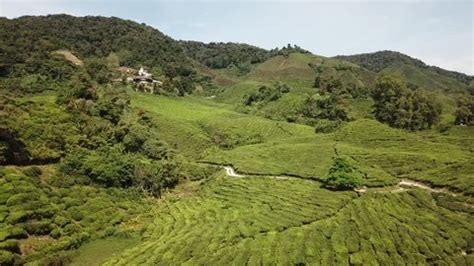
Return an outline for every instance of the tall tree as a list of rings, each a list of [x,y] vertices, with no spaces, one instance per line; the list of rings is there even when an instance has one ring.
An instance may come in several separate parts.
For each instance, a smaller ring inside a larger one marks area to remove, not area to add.
[[[457,108],[455,112],[455,124],[460,125],[474,125],[474,97],[472,96],[464,96],[459,99],[458,100],[457,104]]]
[[[413,91],[408,88],[405,82],[392,76],[383,75],[378,78],[372,94],[374,101],[374,108],[373,112],[377,120],[381,122],[386,123],[393,127],[402,128],[414,131],[430,128],[434,124],[439,121],[442,110],[440,103],[430,94],[418,88]]]

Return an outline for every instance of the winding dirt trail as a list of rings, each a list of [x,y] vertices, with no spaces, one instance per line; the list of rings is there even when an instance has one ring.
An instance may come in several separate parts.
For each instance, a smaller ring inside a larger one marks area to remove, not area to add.
[[[461,195],[461,193],[455,193],[445,188],[433,188],[426,184],[417,181],[406,179],[402,179],[399,183],[393,186],[385,187],[369,188],[365,187],[354,189],[355,192],[361,193],[365,193],[371,191],[379,193],[398,193],[406,191],[410,188],[418,188],[426,190],[430,192],[441,193],[449,194],[454,197]],[[249,177],[254,175],[250,174],[246,175],[238,174],[232,166],[220,166],[225,169],[227,176],[232,177]],[[299,178],[292,176],[288,176],[280,175],[276,176],[270,175],[265,175],[266,177],[276,179],[282,180],[293,179],[302,179],[304,178]],[[305,179],[303,180],[311,180],[309,179]]]

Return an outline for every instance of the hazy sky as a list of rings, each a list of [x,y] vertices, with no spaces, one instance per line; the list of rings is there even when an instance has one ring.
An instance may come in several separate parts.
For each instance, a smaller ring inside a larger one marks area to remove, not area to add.
[[[27,15],[39,15],[63,13],[75,15],[94,15],[113,16],[130,19],[151,25],[175,39],[196,40],[207,42],[214,41],[222,41],[243,42],[266,48],[280,47],[289,43],[296,44],[317,54],[327,56],[368,52],[380,50],[395,50],[420,59],[429,64],[474,75],[473,34],[473,1],[312,1],[139,1],[48,0],[0,0],[0,16],[11,18]]]

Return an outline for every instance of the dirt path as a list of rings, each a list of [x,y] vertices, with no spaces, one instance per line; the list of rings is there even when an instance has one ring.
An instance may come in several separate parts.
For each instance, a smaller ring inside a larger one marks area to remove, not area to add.
[[[355,189],[353,190],[359,193],[365,193],[371,191],[379,193],[398,193],[406,191],[410,188],[418,188],[426,190],[430,192],[443,193],[448,194],[455,197],[461,195],[460,193],[455,193],[445,188],[433,188],[426,184],[417,181],[406,179],[402,179],[399,183],[393,186],[376,188],[370,188],[364,187]],[[221,166],[225,169],[227,176],[232,177],[246,177],[245,175],[238,174],[232,166]],[[296,177],[293,177],[281,175],[278,176],[266,175],[266,177],[281,180],[285,180]],[[250,173],[247,177],[253,176]]]
[[[233,168],[229,166],[224,166],[224,168],[226,172],[226,174],[230,177],[245,177],[242,175],[237,174]]]

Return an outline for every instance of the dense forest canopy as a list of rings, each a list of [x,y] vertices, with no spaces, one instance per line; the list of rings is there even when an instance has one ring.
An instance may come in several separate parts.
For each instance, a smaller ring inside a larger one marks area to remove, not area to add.
[[[0,19],[0,51],[1,73],[8,72],[14,64],[26,63],[30,59],[34,57],[44,58],[52,51],[63,49],[69,50],[81,58],[99,57],[98,58],[106,57],[113,53],[118,54],[121,65],[137,67],[141,65],[162,67],[169,64],[184,64],[188,62],[181,47],[176,41],[157,30],[147,25],[112,17],[75,17],[67,15],[50,15],[37,17],[26,16],[15,19]]]
[[[297,45],[292,46],[291,43],[281,48],[275,48],[271,50],[267,50],[254,46],[248,44],[227,42],[228,43],[218,42],[205,43],[194,41],[179,41],[184,50],[186,55],[202,64],[215,69],[226,68],[230,66],[244,67],[246,65],[261,63],[271,57],[279,55],[283,55],[287,56],[291,53],[311,53],[308,51],[303,49]]]
[[[179,41],[184,50],[186,55],[211,68],[225,68],[232,64],[237,65],[248,63],[252,64],[256,63],[260,63],[266,60],[269,54],[267,50],[246,44],[234,43],[229,42],[227,43],[216,43],[212,42],[207,44],[205,43],[194,41]]]

